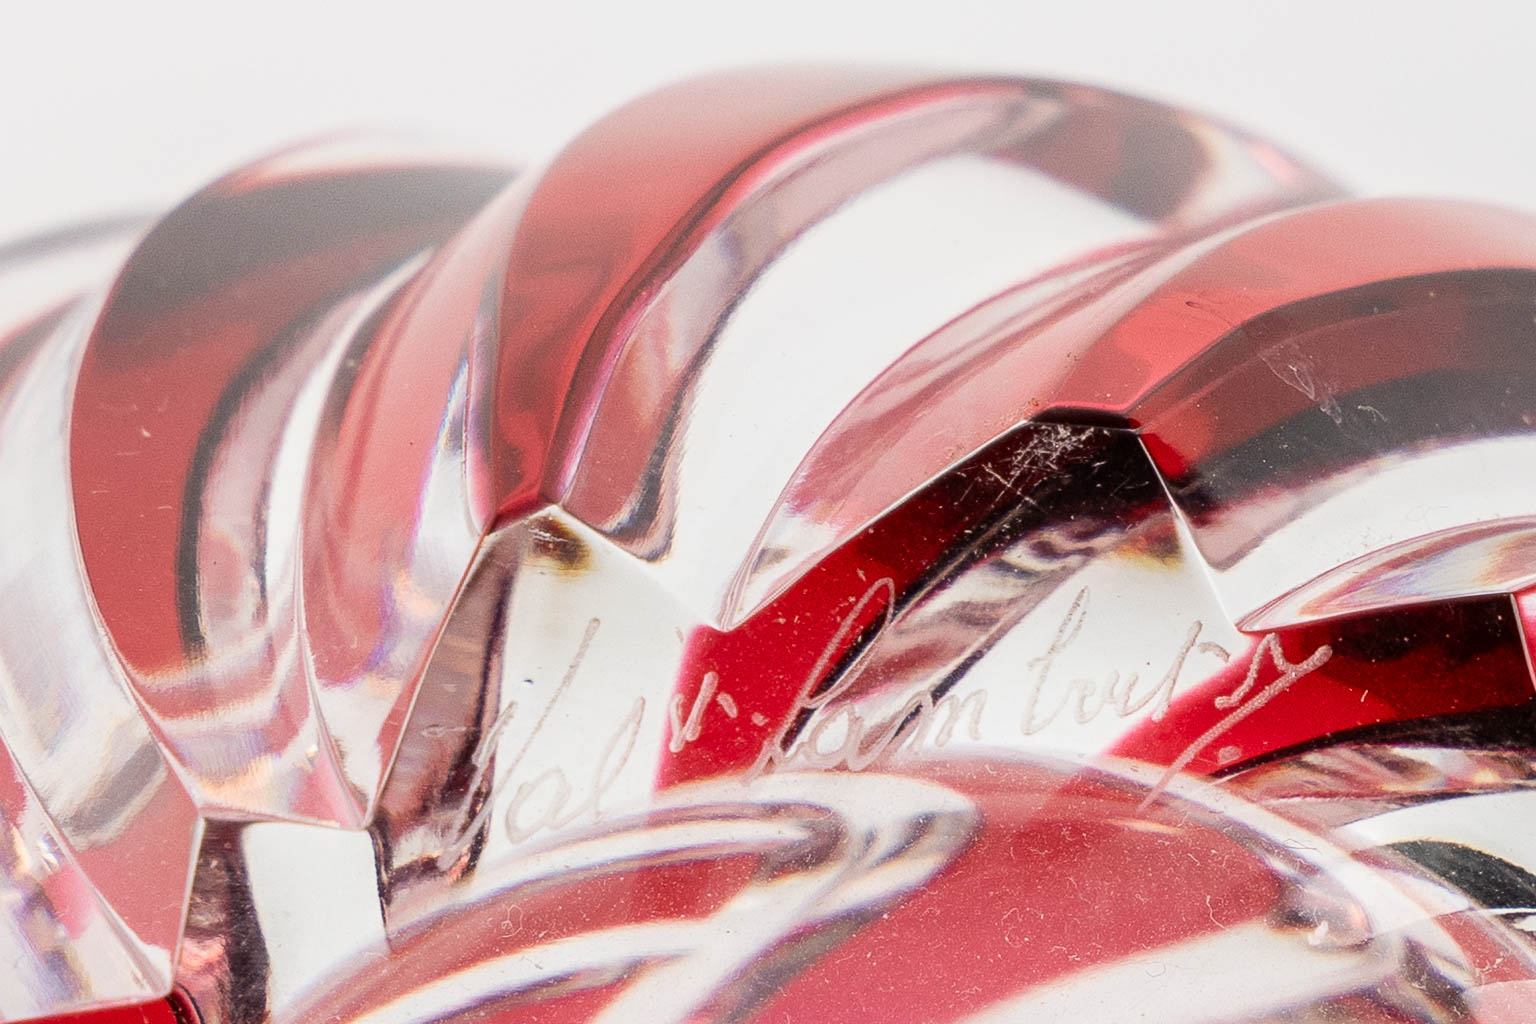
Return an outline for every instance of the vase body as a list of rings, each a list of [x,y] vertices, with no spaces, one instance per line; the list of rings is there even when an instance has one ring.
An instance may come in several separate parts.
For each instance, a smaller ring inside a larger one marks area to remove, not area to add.
[[[0,1020],[265,1022],[908,1021],[1518,1021],[1536,987],[1532,630],[1536,608],[1536,375],[1536,217],[1463,202],[1354,198],[1274,145],[1194,115],[1080,85],[807,69],[718,76],[667,89],[608,116],[533,170],[442,160],[347,141],[297,148],[230,174],[150,223],[106,223],[0,252],[0,750]]]

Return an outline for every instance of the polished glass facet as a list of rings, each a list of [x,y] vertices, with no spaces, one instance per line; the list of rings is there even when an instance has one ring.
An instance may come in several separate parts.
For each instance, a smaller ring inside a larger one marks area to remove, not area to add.
[[[1354,199],[1271,145],[1200,117],[1079,85],[803,70],[716,76],[657,93],[605,118],[535,171],[469,164],[336,142],[281,154],[226,177],[150,223],[106,223],[0,249],[0,904],[0,1020],[226,1024],[953,1022],[1526,1022],[1536,989],[1536,699],[1528,644],[1536,603],[1536,218],[1467,203]]]

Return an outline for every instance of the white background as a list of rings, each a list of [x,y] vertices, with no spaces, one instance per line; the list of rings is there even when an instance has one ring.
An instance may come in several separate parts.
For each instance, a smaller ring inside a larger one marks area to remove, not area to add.
[[[970,0],[841,4],[828,0],[760,0],[497,3],[415,0],[411,3],[213,2],[68,4],[37,0],[0,0],[0,239],[112,211],[163,207],[220,172],[279,145],[347,127],[426,133],[521,158],[539,158],[600,113],[649,87],[701,70],[751,63],[803,60],[879,62],[1054,75],[1134,91],[1218,114],[1279,141],[1365,193],[1456,195],[1536,209],[1536,3],[1418,2],[1130,2],[984,3]]]

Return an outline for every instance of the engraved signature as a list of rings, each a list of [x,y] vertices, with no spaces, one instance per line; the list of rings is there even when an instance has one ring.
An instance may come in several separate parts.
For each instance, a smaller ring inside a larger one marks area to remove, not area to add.
[[[503,829],[509,842],[519,843],[543,831],[560,829],[584,817],[594,821],[601,817],[603,797],[620,778],[633,753],[643,720],[646,705],[645,698],[637,696],[609,738],[601,747],[583,791],[573,803],[575,792],[569,774],[557,764],[516,785],[503,813]],[[510,779],[578,674],[600,626],[600,619],[590,619],[572,660],[525,741],[497,774]],[[493,768],[501,737],[518,713],[517,701],[509,701],[478,743],[470,761],[475,769],[470,791],[477,791]],[[492,801],[487,801],[457,830],[458,837],[439,858],[440,862],[455,860],[493,811]]]
[[[987,689],[936,697],[927,685],[876,721],[865,718],[853,701],[840,700],[856,685],[879,639],[894,621],[896,587],[889,577],[874,581],[843,617],[804,680],[793,705],[740,778],[746,782],[780,770],[865,769],[896,747],[945,746],[962,727],[971,740],[981,740],[989,695]],[[1058,679],[1060,665],[1078,640],[1089,612],[1090,592],[1086,587],[1077,592],[1043,652],[1025,663],[1023,714],[1017,725],[1020,736],[1033,736],[1066,717],[1083,726],[1108,713],[1124,719],[1146,711],[1153,722],[1163,720],[1191,658],[1198,655],[1229,663],[1234,656],[1220,644],[1202,639],[1203,622],[1191,622],[1166,669],[1150,683],[1138,673],[1113,670],[1100,679]],[[601,746],[589,778],[577,780],[558,764],[518,783],[504,803],[502,827],[509,841],[516,843],[586,818],[595,821],[601,817],[603,798],[621,776],[632,757],[646,709],[644,697],[637,697]],[[1244,679],[1228,693],[1213,698],[1215,708],[1229,713],[1195,739],[1169,764],[1140,805],[1146,808],[1194,759],[1232,728],[1328,661],[1334,652],[1324,644],[1296,663],[1286,657],[1277,633],[1268,633],[1254,646]],[[716,707],[733,721],[742,712],[736,700],[720,689],[720,676],[707,672],[685,715],[683,695],[675,694],[667,709],[670,728],[669,749],[676,754],[701,737],[706,711]],[[578,673],[600,624],[592,619],[568,667],[525,741],[495,774],[510,779]],[[490,770],[502,735],[519,711],[511,700],[484,735],[473,756],[477,787]],[[827,674],[872,606],[879,608],[871,638],[834,683],[822,689]],[[486,801],[458,834],[467,838],[483,823],[493,807]],[[1277,676],[1259,687],[1266,662]],[[765,724],[761,714],[752,714],[753,724]]]
[[[1240,721],[1257,711],[1306,675],[1317,669],[1332,656],[1332,648],[1324,643],[1300,663],[1292,663],[1284,655],[1277,634],[1269,633],[1264,636],[1254,651],[1245,678],[1231,693],[1214,698],[1213,703],[1218,710],[1234,709],[1188,745],[1163,773],[1137,808],[1143,811],[1196,756]],[[1244,700],[1257,682],[1261,664],[1266,654],[1279,673],[1278,677],[1249,699]]]
[[[1026,707],[1020,728],[1023,735],[1033,735],[1053,724],[1071,706],[1073,718],[1080,724],[1088,724],[1109,708],[1120,718],[1131,717],[1153,704],[1150,718],[1160,722],[1169,708],[1178,679],[1190,654],[1196,652],[1214,655],[1224,662],[1230,661],[1231,654],[1217,643],[1198,641],[1204,624],[1197,620],[1192,622],[1170,666],[1154,686],[1138,692],[1140,677],[1134,672],[1123,674],[1113,669],[1101,684],[1086,678],[1074,678],[1064,689],[1058,702],[1042,714],[1040,702],[1057,661],[1075,642],[1087,617],[1089,590],[1085,587],[1078,591],[1045,652],[1027,663],[1031,673],[1027,683]]]
[[[850,609],[805,680],[792,710],[745,774],[747,780],[779,768],[864,770],[900,741],[914,747],[932,738],[938,748],[949,742],[956,728],[966,722],[971,739],[978,739],[989,695],[983,688],[959,698],[948,694],[936,700],[927,687],[907,699],[896,714],[873,726],[849,703],[832,705],[856,683],[874,645],[870,642],[834,685],[818,692],[822,677],[871,603],[884,597],[876,638],[891,625],[895,591],[892,579],[878,579]],[[1078,677],[1070,680],[1054,703],[1042,710],[1044,695],[1049,691],[1053,669],[1078,638],[1088,613],[1089,590],[1079,589],[1044,653],[1026,662],[1025,709],[1018,729],[1023,736],[1038,734],[1069,712],[1077,723],[1087,725],[1107,710],[1124,719],[1148,709],[1152,721],[1161,721],[1169,709],[1180,678],[1191,654],[1210,655],[1227,664],[1233,655],[1219,644],[1199,639],[1204,623],[1192,621],[1166,672],[1152,686],[1145,686],[1138,673],[1113,670],[1101,681]],[[1329,645],[1322,645],[1299,663],[1287,660],[1277,634],[1268,633],[1254,648],[1244,680],[1230,693],[1214,698],[1214,707],[1231,712],[1189,744],[1170,765],[1141,806],[1145,807],[1204,750],[1237,724],[1326,662],[1333,655]],[[1267,659],[1279,676],[1250,696]],[[809,715],[809,723],[802,733],[791,740],[792,730]],[[942,711],[944,719],[933,732]]]

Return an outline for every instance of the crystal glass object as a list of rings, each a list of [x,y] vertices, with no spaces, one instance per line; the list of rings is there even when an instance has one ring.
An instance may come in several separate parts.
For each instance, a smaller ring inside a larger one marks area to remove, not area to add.
[[[103,223],[0,250],[0,878],[0,1020],[233,1024],[532,1022],[1525,1022],[1536,990],[1536,741],[1528,634],[1536,623],[1536,494],[1520,452],[1536,449],[1536,218],[1468,203],[1354,198],[1276,147],[1208,119],[1092,88],[1041,81],[805,70],[720,75],[653,94],[598,122],[538,169],[517,170],[336,142],[286,152],[223,178],[152,223]]]

